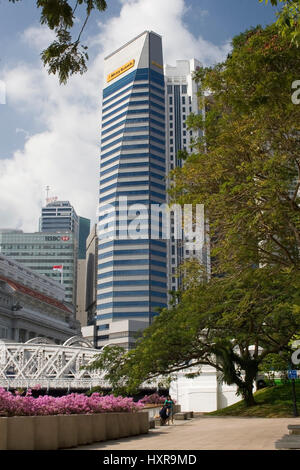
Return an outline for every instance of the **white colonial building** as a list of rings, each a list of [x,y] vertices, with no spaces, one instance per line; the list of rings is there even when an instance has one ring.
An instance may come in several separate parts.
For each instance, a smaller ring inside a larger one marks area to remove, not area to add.
[[[74,310],[71,305],[65,302],[65,289],[62,285],[46,276],[39,274],[34,271],[15,261],[11,258],[0,254],[0,339],[23,343],[34,337],[42,337],[47,338],[57,344],[62,344],[69,338],[80,333],[80,324],[75,318]]]

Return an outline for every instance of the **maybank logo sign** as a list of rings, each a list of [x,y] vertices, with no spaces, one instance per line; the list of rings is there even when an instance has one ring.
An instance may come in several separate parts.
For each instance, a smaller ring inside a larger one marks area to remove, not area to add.
[[[127,63],[113,72],[108,75],[107,78],[107,82],[109,82],[116,78],[131,68],[135,65],[135,60],[133,59]]]

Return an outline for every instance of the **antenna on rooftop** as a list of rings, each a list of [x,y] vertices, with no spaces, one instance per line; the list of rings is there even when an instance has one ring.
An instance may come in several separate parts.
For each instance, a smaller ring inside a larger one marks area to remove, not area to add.
[[[45,189],[46,189],[46,204],[48,204],[49,200],[49,195],[50,187],[48,184]]]

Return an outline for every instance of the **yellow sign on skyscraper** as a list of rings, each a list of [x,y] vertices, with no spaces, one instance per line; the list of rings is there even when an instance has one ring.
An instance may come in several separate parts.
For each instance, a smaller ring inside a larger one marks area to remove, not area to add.
[[[127,63],[116,70],[108,75],[107,78],[107,82],[109,82],[125,72],[134,66],[135,62],[135,60],[133,59]]]

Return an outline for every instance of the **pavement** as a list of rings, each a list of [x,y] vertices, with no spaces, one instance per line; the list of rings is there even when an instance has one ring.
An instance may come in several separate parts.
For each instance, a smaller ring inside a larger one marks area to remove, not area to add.
[[[158,426],[154,429],[150,429],[148,434],[137,436],[102,442],[77,447],[76,450],[100,450],[105,451],[109,450],[113,451],[124,450],[275,450],[275,442],[288,432],[287,426],[290,424],[300,424],[300,418],[250,418],[228,417],[216,417],[204,415],[196,416],[192,419],[181,421],[174,421],[174,425]]]

